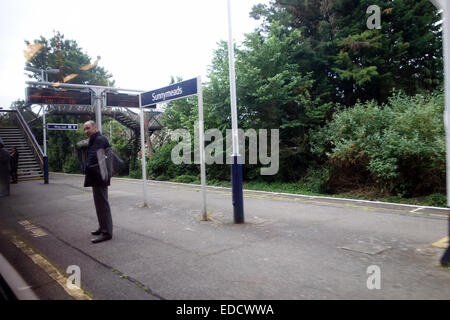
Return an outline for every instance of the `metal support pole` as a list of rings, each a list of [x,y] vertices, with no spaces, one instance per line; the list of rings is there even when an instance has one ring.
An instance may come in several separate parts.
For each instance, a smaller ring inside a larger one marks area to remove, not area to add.
[[[49,182],[49,178],[48,161],[47,150],[46,133],[47,129],[46,124],[46,105],[42,105],[43,113],[43,139],[44,155],[43,159],[44,165],[43,172],[44,170],[44,184],[48,184]],[[48,81],[48,75],[46,72],[46,81]],[[43,70],[42,72],[42,78],[43,76]]]
[[[44,152],[44,156],[47,156],[47,151],[46,134],[47,129],[46,124],[46,105],[42,105],[43,115],[43,142]],[[48,74],[46,74],[46,80],[48,80]]]
[[[102,133],[102,113],[103,95],[104,89],[101,89],[93,88],[91,89],[94,93],[94,105],[96,117],[96,123],[99,131]]]
[[[203,103],[202,86],[201,79],[200,75],[197,79],[197,88],[198,102],[199,124],[200,159],[201,169],[201,177],[202,199],[202,220],[207,221],[206,197],[206,174],[205,163],[204,132],[204,126]]]
[[[43,159],[44,165],[44,184],[48,184],[49,182],[49,178],[48,163],[48,159],[47,155],[44,155]]]
[[[438,9],[442,10],[442,14],[443,26],[442,30],[443,46],[444,68],[444,77],[445,99],[445,105],[444,122],[446,134],[446,179],[448,219],[448,240],[450,243],[450,60],[449,62],[450,54],[450,5],[447,0],[430,0]],[[442,266],[450,266],[450,246],[448,246],[440,261]]]
[[[232,125],[232,133],[233,149],[231,169],[232,181],[232,186],[234,219],[234,223],[244,223],[243,193],[242,182],[242,158],[239,153],[238,132],[237,109],[235,75],[234,48],[232,36],[231,17],[231,7],[230,0],[228,0],[228,15],[229,37],[228,45],[229,61],[229,68],[230,90],[231,103]]]
[[[450,54],[450,7],[447,2],[442,2],[443,10],[442,17],[443,15],[443,36],[444,58],[445,99],[445,112],[444,119],[446,134],[446,146],[447,150],[446,155],[446,176],[448,216],[448,235],[450,241],[450,148],[450,79],[450,60],[449,62]],[[446,250],[440,261],[442,265],[450,266],[450,245]]]
[[[97,126],[100,132],[102,132],[102,115],[101,111],[102,107],[102,101],[101,97],[98,97],[96,103],[96,107],[95,111],[96,115],[96,120]]]
[[[44,155],[47,156],[47,148],[46,135],[47,131],[46,122],[46,105],[43,105],[43,117],[42,115],[43,123],[43,139]]]
[[[142,107],[141,98],[141,94],[139,94],[140,119],[140,124],[141,146],[141,157],[142,169],[143,191],[143,207],[147,207],[148,206],[147,195],[147,184],[146,163],[146,153],[145,142],[144,121],[144,111]]]

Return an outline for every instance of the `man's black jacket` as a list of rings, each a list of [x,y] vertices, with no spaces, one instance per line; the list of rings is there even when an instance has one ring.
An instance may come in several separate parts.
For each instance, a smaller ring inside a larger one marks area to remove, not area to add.
[[[97,187],[105,187],[110,185],[110,178],[107,182],[103,182],[98,164],[97,151],[102,148],[105,149],[110,146],[110,144],[106,137],[104,137],[99,131],[89,138],[89,145],[86,158],[86,173],[84,185],[86,187],[94,186]]]

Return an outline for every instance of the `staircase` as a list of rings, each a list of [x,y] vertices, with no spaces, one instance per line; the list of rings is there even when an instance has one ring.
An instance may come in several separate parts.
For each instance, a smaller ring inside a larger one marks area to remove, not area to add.
[[[133,115],[133,113],[127,112],[116,112],[109,111],[105,112],[102,112],[106,115],[112,118],[126,127],[135,131],[139,131],[140,127],[139,124],[138,115]]]
[[[18,177],[18,181],[37,179],[43,179],[43,173],[40,166],[27,142],[26,138],[23,133],[21,129],[17,127],[0,127],[0,135],[5,145],[7,150],[10,151],[12,146],[15,146],[17,149],[19,154]]]

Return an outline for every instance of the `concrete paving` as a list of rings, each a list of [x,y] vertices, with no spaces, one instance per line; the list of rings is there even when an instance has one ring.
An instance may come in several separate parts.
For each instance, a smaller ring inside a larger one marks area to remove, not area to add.
[[[140,180],[113,179],[109,192],[114,226],[113,240],[92,245],[90,231],[98,228],[91,189],[82,187],[84,178],[78,175],[50,174],[50,184],[44,185],[42,180],[22,182],[11,186],[11,196],[0,198],[0,230],[5,244],[0,246],[1,252],[39,293],[42,299],[75,299],[68,290],[43,290],[44,286],[57,286],[52,279],[42,275],[41,265],[30,263],[25,253],[12,248],[13,239],[20,239],[34,252],[50,263],[63,274],[72,265],[79,266],[81,271],[81,285],[86,297],[97,299],[206,299],[275,299],[450,299],[450,269],[441,267],[438,263],[444,249],[430,245],[447,236],[447,214],[445,209],[418,207],[270,193],[245,191],[244,198],[246,224],[234,225],[230,190],[225,188],[207,188],[207,205],[210,221],[201,221],[201,194],[199,186],[158,182],[148,182],[149,208],[142,208],[142,184]],[[367,272],[370,266],[378,266],[380,273],[380,289],[368,289],[368,279],[374,275]]]

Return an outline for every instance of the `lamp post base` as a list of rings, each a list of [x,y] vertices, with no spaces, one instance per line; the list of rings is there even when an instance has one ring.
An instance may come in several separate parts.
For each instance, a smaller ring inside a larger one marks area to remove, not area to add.
[[[445,267],[450,267],[450,247],[448,247],[445,252],[443,256],[440,261],[441,265]]]
[[[242,158],[240,154],[235,154],[231,156],[232,163],[231,167],[232,187],[232,195],[234,218],[234,223],[239,224],[244,222],[244,218],[243,195],[243,188],[242,183],[243,179],[242,168]]]
[[[448,215],[448,221],[449,235],[449,239],[448,237],[449,244],[445,252],[440,261],[441,265],[445,267],[450,267],[450,210],[449,208]]]
[[[44,166],[43,170],[44,172],[44,184],[48,184],[49,182],[49,177],[48,162],[48,158],[46,154],[43,158]]]

